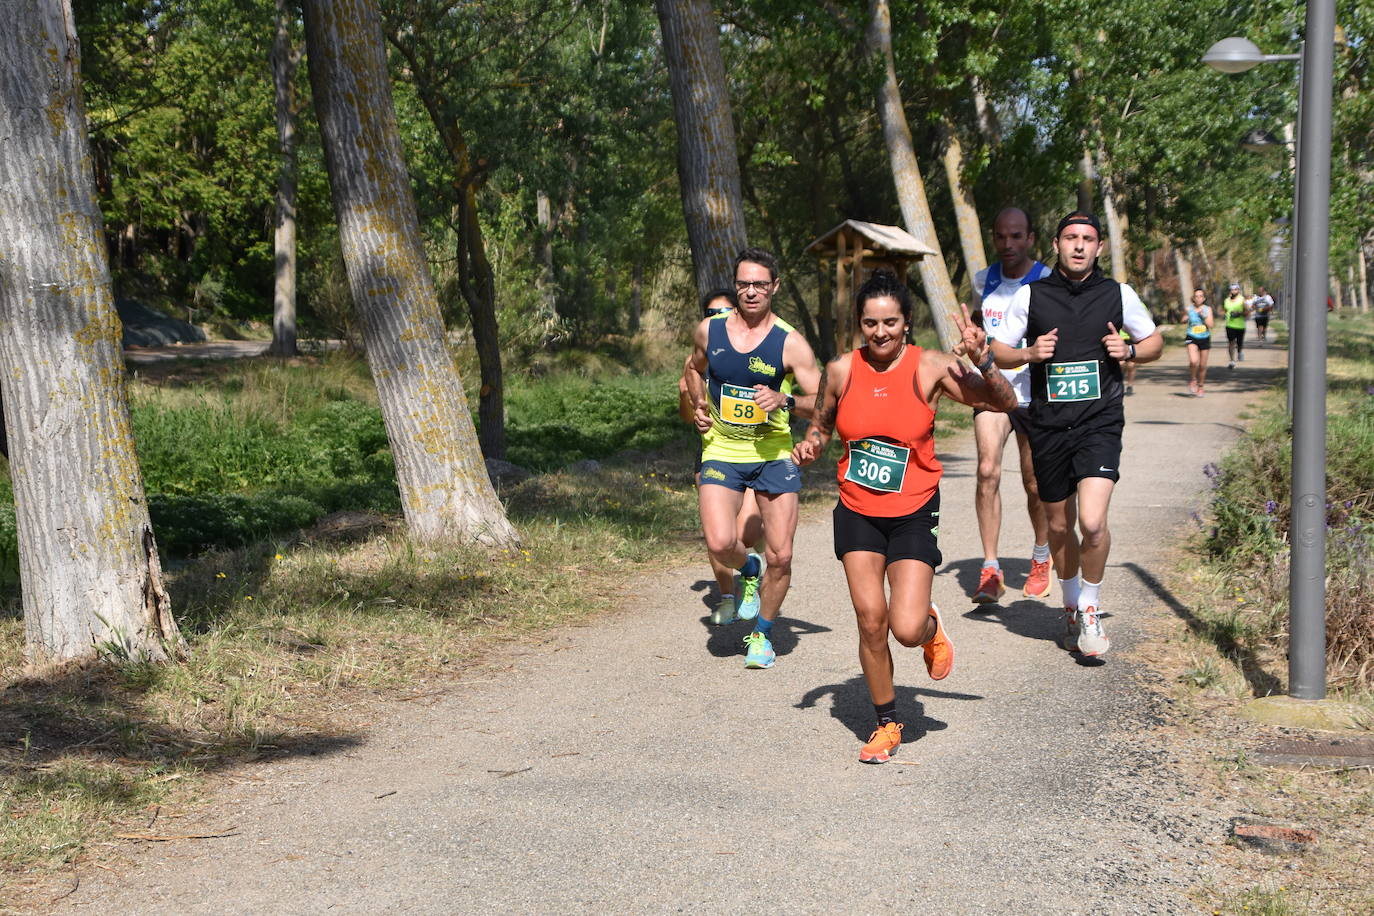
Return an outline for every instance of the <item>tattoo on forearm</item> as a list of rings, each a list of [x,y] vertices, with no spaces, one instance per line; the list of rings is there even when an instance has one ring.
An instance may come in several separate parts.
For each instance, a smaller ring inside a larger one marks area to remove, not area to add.
[[[982,378],[990,390],[988,394],[992,403],[1014,405],[1017,399],[1014,390],[1001,371],[994,371],[989,375],[984,373]]]
[[[825,392],[827,388],[827,375],[826,368],[823,364],[820,371],[819,382],[815,397],[813,412],[813,418],[818,418],[821,414],[821,410]]]

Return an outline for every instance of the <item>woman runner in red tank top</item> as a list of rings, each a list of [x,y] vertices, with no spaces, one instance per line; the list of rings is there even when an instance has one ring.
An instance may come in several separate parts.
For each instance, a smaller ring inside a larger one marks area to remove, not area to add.
[[[879,270],[862,286],[856,298],[856,314],[865,345],[828,364],[813,422],[793,453],[794,462],[803,466],[815,460],[838,431],[843,451],[838,470],[841,497],[835,509],[835,553],[843,563],[860,633],[859,659],[875,708],[878,727],[859,753],[861,762],[885,763],[898,748],[902,727],[896,716],[889,633],[905,647],[922,646],[926,665],[932,679],[944,679],[952,668],[954,651],[930,597],[934,571],[941,561],[937,543],[941,465],[935,457],[933,427],[935,406],[942,395],[972,407],[1003,411],[1016,407],[1016,395],[993,362],[984,333],[970,321],[966,306],[957,321],[962,339],[956,350],[979,367],[974,371],[953,355],[910,345],[911,301],[907,288],[890,271]]]

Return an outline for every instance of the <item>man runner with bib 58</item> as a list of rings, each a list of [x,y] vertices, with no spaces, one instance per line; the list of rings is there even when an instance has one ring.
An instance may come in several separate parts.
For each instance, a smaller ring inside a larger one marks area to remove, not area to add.
[[[1048,519],[1051,553],[1062,587],[1066,620],[1063,647],[1090,657],[1106,654],[1110,644],[1101,625],[1099,592],[1110,547],[1107,513],[1119,469],[1124,425],[1122,363],[1130,358],[1145,364],[1161,357],[1164,341],[1138,296],[1129,286],[1105,277],[1095,262],[1102,247],[1101,229],[1096,217],[1076,210],[1059,221],[1054,242],[1058,262],[1052,274],[1018,290],[991,344],[998,365],[1008,369],[1031,363],[1030,439],[1035,476]],[[1118,331],[1125,330],[1136,343],[1125,341]],[[1075,537],[1075,521],[1082,537]],[[1018,346],[1024,337],[1030,346]]]
[[[859,629],[859,659],[875,709],[877,728],[859,753],[862,763],[885,763],[899,746],[903,725],[897,720],[889,632],[904,647],[922,646],[928,674],[937,681],[948,676],[955,654],[930,595],[934,573],[942,560],[938,542],[941,465],[935,455],[933,432],[935,406],[942,395],[971,406],[1003,411],[1016,407],[1016,393],[995,365],[984,335],[963,308],[961,351],[979,367],[975,371],[952,355],[910,345],[911,301],[909,290],[889,271],[880,269],[858,290],[855,313],[865,346],[835,359],[827,366],[816,416],[792,455],[800,466],[813,462],[837,432],[845,448],[838,467],[840,501],[834,509],[834,550],[843,565]]]
[[[745,668],[772,668],[775,656],[769,636],[790,583],[793,542],[798,521],[801,472],[793,462],[789,413],[810,417],[820,373],[813,351],[803,336],[771,312],[771,302],[779,287],[775,257],[761,248],[747,248],[735,258],[735,283],[738,303],[733,311],[702,321],[695,332],[693,350],[683,376],[695,411],[695,424],[704,437],[698,502],[708,549],[717,562],[740,573],[737,612],[742,620],[755,619],[754,630],[746,638]],[[749,551],[740,538],[736,522],[747,489],[755,492],[763,524],[765,559]]]

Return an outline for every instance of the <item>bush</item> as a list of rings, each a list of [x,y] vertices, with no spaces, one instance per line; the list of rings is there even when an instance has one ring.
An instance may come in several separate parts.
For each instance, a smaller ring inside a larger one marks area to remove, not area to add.
[[[1374,552],[1374,388],[1332,385],[1327,423],[1326,582],[1327,658],[1331,681],[1374,685]],[[1227,579],[1247,582],[1247,600],[1260,616],[1250,628],[1250,637],[1287,647],[1291,484],[1291,437],[1287,417],[1278,407],[1258,422],[1219,465],[1206,468],[1215,488],[1211,505],[1213,525],[1205,544]],[[1347,334],[1347,344],[1360,338]],[[1371,356],[1366,338],[1365,357]]]

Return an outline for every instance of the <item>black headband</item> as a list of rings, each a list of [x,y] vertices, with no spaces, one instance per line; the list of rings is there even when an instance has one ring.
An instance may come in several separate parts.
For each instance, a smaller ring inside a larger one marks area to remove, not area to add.
[[[1079,224],[1093,227],[1101,239],[1102,233],[1101,226],[1096,217],[1091,214],[1080,211],[1074,211],[1062,218],[1058,223],[1055,234],[1056,238],[1069,226]]]

